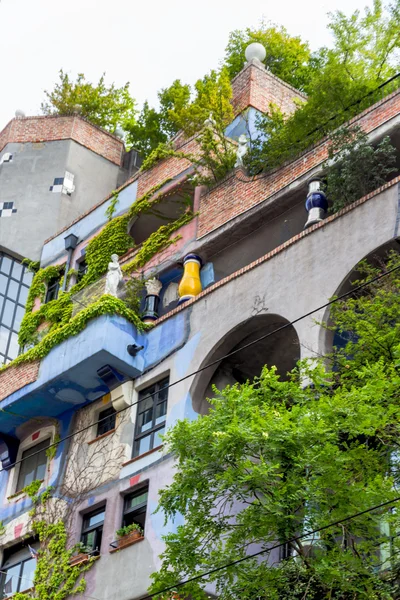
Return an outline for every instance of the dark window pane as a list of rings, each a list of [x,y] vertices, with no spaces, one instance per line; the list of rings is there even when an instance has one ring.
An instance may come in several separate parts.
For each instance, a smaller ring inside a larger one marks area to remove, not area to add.
[[[138,427],[140,432],[144,432],[147,431],[152,428],[152,421],[153,409],[151,408],[140,414],[139,415],[139,420]]]
[[[115,408],[111,407],[99,413],[98,422],[99,420],[97,431],[97,436],[102,435],[114,429],[116,420],[116,413]]]
[[[151,435],[144,437],[139,440],[137,440],[136,444],[136,448],[135,455],[138,456],[150,450],[151,446],[150,441],[151,443]]]
[[[48,439],[32,447],[22,453],[22,460],[19,473],[17,487],[16,491],[20,491],[26,486],[38,479],[43,479],[44,477],[47,464],[47,456],[46,451],[50,443],[50,439]]]
[[[129,525],[133,523],[139,524],[144,529],[145,524],[148,494],[148,488],[142,488],[142,489],[130,495],[125,498],[124,509],[123,526]]]
[[[165,417],[167,410],[167,403],[166,401],[159,404],[156,407],[156,415],[155,424],[157,425],[165,421]]]
[[[145,491],[136,493],[131,495],[127,496],[125,500],[125,510],[127,511],[133,509],[139,505],[146,503],[147,503],[148,495],[148,490],[146,489]]]
[[[85,529],[91,527],[92,527],[101,523],[103,523],[104,520],[105,510],[102,510],[102,511],[95,514],[91,514],[86,517],[84,523],[84,527]]]
[[[139,402],[136,422],[134,446],[133,447],[133,456],[138,456],[162,444],[160,437],[165,431],[165,423],[167,411],[167,405],[169,378],[165,378],[159,382],[143,390],[139,394]]]

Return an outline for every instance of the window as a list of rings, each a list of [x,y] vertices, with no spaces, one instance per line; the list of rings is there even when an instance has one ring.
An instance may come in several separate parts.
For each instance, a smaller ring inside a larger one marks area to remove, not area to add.
[[[29,589],[33,586],[33,580],[36,567],[36,558],[32,557],[28,546],[20,545],[5,551],[3,564],[1,569],[0,578],[0,598],[7,598],[18,592],[22,592]],[[38,547],[38,542],[29,541],[35,551]]]
[[[0,364],[7,363],[17,357],[19,352],[18,333],[23,316],[25,312],[25,305],[33,275],[28,269],[19,262],[0,252]]]
[[[145,524],[147,503],[148,499],[148,488],[143,488],[126,496],[124,500],[124,511],[122,525],[124,527],[133,523],[138,524],[144,531]]]
[[[115,429],[116,417],[116,412],[113,407],[109,407],[99,413],[98,418],[97,436],[100,436],[110,431]]]
[[[45,303],[47,303],[53,300],[57,299],[60,286],[60,278],[58,277],[53,279],[52,279],[48,282],[46,295],[45,299]]]
[[[87,272],[88,270],[88,266],[86,260],[84,259],[77,263],[78,268],[77,269],[78,272],[77,277],[77,281],[80,281]]]
[[[100,553],[101,545],[105,511],[105,506],[84,516],[81,539],[88,552],[99,554]]]
[[[133,452],[133,456],[138,456],[155,448],[162,444],[160,436],[164,434],[167,409],[168,391],[169,378],[166,378],[143,390],[139,394],[139,398],[135,436]]]
[[[47,464],[47,449],[50,443],[50,439],[48,439],[26,450],[22,453],[17,485],[16,492],[20,491],[35,480],[43,480],[45,476]]]

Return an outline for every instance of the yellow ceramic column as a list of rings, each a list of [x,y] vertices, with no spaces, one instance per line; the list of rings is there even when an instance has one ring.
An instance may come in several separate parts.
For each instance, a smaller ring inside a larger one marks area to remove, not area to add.
[[[180,304],[198,295],[202,291],[202,287],[200,277],[200,269],[202,265],[201,258],[195,254],[188,254],[184,259],[184,273],[179,285],[178,291],[179,295],[179,304]]]

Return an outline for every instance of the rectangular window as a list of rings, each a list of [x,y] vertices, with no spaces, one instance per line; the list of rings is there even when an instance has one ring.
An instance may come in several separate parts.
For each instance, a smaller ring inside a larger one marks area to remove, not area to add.
[[[80,281],[87,272],[88,270],[88,266],[86,260],[82,260],[78,263],[77,267],[78,265],[77,272],[78,270],[77,280]]]
[[[45,303],[47,303],[53,300],[57,299],[60,286],[60,278],[56,278],[49,281],[47,286],[47,290],[45,299]],[[61,278],[61,273],[60,276]]]
[[[98,418],[97,437],[102,435],[110,431],[115,429],[116,417],[116,412],[113,407],[109,407],[99,413]]]
[[[141,391],[139,394],[139,399],[136,424],[133,454],[134,457],[139,456],[163,444],[160,436],[164,434],[167,409],[168,391],[169,379],[168,377]]]
[[[25,540],[24,543],[12,548],[4,550],[4,558],[0,573],[0,599],[8,598],[19,592],[25,591],[33,587],[33,583],[34,575],[37,563],[36,558],[32,557]],[[30,539],[29,542],[36,551],[38,548],[38,543]]]
[[[105,506],[84,516],[81,539],[88,552],[95,554],[100,554],[102,537],[105,512]]]
[[[148,499],[148,488],[143,488],[126,496],[124,500],[124,511],[122,525],[124,527],[136,522],[144,530],[145,527],[146,511]]]
[[[47,464],[47,449],[50,443],[50,439],[48,439],[28,449],[22,453],[17,485],[16,492],[20,491],[35,480],[43,480],[45,476]]]

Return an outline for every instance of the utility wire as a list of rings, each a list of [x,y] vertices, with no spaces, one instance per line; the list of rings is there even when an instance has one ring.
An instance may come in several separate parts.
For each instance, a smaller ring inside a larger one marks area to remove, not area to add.
[[[299,536],[293,536],[285,541],[262,550],[248,555],[215,568],[180,582],[172,586],[167,587],[159,591],[143,597],[142,600],[147,600],[160,595],[169,591],[173,591],[174,589],[203,578],[209,575],[244,562],[248,560],[262,555],[287,544],[308,537],[335,526],[356,518],[373,511],[391,505],[400,500],[400,496],[393,499],[374,506],[344,518],[330,523],[329,524],[313,530],[306,532]]]
[[[290,322],[286,323],[270,332],[259,337],[213,361],[169,384],[162,389],[168,389],[209,368],[232,356],[285,329],[321,310],[326,308],[364,288],[380,280],[394,272],[400,269],[400,264],[379,275],[334,298],[326,303],[306,313]],[[59,444],[72,438],[100,423],[109,417],[104,417],[72,433],[49,445],[47,449],[58,446]],[[7,467],[10,469],[21,463],[28,458],[35,456],[42,451],[38,451],[29,455],[29,457],[19,459]],[[119,414],[138,404],[139,400],[135,402],[131,403],[115,412],[115,415]],[[159,392],[153,392],[146,397],[151,398]],[[1,409],[3,412],[8,412],[4,409]]]

